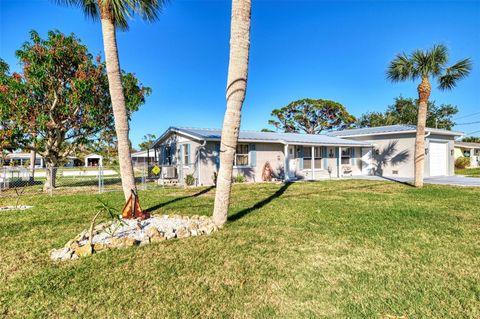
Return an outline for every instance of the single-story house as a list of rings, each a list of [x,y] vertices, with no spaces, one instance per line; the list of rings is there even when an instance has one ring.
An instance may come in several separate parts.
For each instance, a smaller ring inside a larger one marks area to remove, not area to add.
[[[262,181],[262,175],[266,162],[270,164],[275,179],[288,181],[293,180],[314,180],[335,177],[376,174],[384,176],[413,177],[413,160],[415,133],[415,127],[406,124],[368,129],[355,129],[316,135],[247,131],[240,131],[234,163],[233,177],[240,174],[248,181]],[[219,165],[221,130],[213,129],[185,128],[170,127],[154,142],[153,147],[158,157],[157,163],[161,170],[158,176],[162,179],[177,179],[181,184],[187,175],[193,175],[198,185],[213,185]],[[425,176],[453,175],[453,147],[454,137],[461,136],[461,133],[434,129],[427,129],[426,145],[427,157],[425,168]]]
[[[87,167],[94,167],[103,166],[103,156],[97,154],[93,154],[93,153],[86,156],[85,155],[84,166]]]
[[[454,145],[455,147],[455,160],[460,157],[470,157],[470,167],[480,167],[480,143],[465,142],[459,141],[455,141]]]
[[[372,154],[366,149],[362,150],[362,160],[372,172],[362,172],[365,173],[371,173],[387,177],[406,177],[410,178],[414,176],[414,157],[416,130],[416,126],[412,125],[392,125],[386,126],[368,128],[350,129],[340,131],[330,132],[329,135],[346,139],[358,141],[368,142],[373,144]],[[425,158],[424,177],[443,176],[450,176],[454,175],[454,145],[455,139],[463,135],[463,133],[441,129],[430,128],[426,128],[425,145]]]
[[[155,161],[155,158],[156,154],[154,149],[148,149],[150,150],[145,150],[137,152],[131,154],[132,160],[134,167],[145,167],[150,163]]]
[[[6,155],[4,165],[7,166],[14,165],[12,166],[24,166],[30,162],[31,153],[27,152],[14,152]],[[44,158],[38,154],[36,154],[35,161],[35,168],[45,168],[46,164]],[[78,161],[76,157],[72,156],[68,156],[67,161],[64,165],[64,167],[71,167],[76,166]],[[12,163],[13,160],[13,164]]]

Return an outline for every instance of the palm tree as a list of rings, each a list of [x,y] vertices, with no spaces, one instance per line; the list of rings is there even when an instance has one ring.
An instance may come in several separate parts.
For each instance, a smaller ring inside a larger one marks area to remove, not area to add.
[[[168,0],[53,0],[60,4],[65,5],[77,6],[81,8],[86,16],[95,20],[101,20],[103,38],[107,73],[115,126],[118,144],[118,153],[123,192],[124,193],[126,201],[131,194],[131,190],[136,190],[133,168],[128,137],[129,131],[128,117],[121,78],[121,70],[119,60],[116,36],[116,29],[128,30],[128,19],[135,14],[139,14],[141,18],[147,21],[155,21]]]
[[[220,150],[220,164],[217,181],[213,219],[216,225],[221,226],[226,222],[230,200],[233,166],[234,159],[240,127],[242,106],[245,98],[246,93],[248,70],[250,39],[250,28],[251,0],[232,0],[231,26],[230,43],[230,52],[226,96],[226,110],[222,130]]]
[[[431,92],[431,88],[430,79],[436,79],[440,90],[449,90],[454,88],[459,80],[467,76],[470,72],[472,65],[469,58],[461,60],[454,64],[447,67],[448,59],[448,49],[443,45],[434,45],[431,49],[426,51],[420,50],[413,51],[409,56],[404,53],[398,55],[391,62],[387,71],[387,78],[393,82],[397,82],[409,80],[414,81],[418,79],[421,81],[417,88],[419,99],[419,105],[415,146],[414,165],[415,178],[414,185],[417,187],[423,187],[424,164],[425,152],[425,132],[428,100]]]

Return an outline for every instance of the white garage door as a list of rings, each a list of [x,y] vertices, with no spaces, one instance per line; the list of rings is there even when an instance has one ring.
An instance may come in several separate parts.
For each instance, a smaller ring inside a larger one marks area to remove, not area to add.
[[[429,142],[429,152],[430,176],[441,176],[448,175],[448,170],[447,147],[448,143],[441,143]]]

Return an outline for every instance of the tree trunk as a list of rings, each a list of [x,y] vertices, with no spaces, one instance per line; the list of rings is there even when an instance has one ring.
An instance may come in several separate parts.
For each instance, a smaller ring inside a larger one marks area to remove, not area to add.
[[[216,225],[220,226],[226,223],[230,199],[233,165],[236,148],[240,127],[242,106],[245,98],[247,82],[250,39],[250,24],[251,0],[232,0],[231,28],[230,43],[230,57],[228,73],[226,96],[226,103],[227,107],[225,113],[222,131],[220,151],[220,165],[217,180],[217,184],[213,220]]]
[[[34,185],[35,175],[35,167],[36,157],[36,153],[35,149],[32,149],[30,152],[30,172],[29,183],[30,185]],[[32,146],[35,147],[35,145]]]
[[[117,137],[118,157],[119,161],[123,192],[126,200],[129,198],[132,189],[136,190],[133,167],[131,157],[128,134],[129,134],[128,118],[121,78],[121,71],[119,63],[117,47],[115,26],[111,18],[108,18],[108,14],[103,14],[101,19],[107,72],[111,99],[114,117],[115,129]]]
[[[53,190],[56,186],[56,177],[57,169],[58,169],[55,164],[49,161],[47,161],[46,166],[46,180],[43,189],[44,192],[49,192]]]
[[[428,101],[430,94],[431,90],[431,86],[429,82],[428,78],[424,77],[419,85],[417,89],[419,97],[419,105],[416,136],[415,144],[414,167],[414,183],[415,187],[423,187],[424,168],[425,158],[425,135]]]

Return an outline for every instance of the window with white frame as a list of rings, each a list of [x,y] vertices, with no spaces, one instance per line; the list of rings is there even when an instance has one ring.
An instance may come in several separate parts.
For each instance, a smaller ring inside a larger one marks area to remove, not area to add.
[[[341,164],[348,165],[346,164],[350,164],[351,152],[351,148],[342,148],[341,160]]]
[[[183,157],[183,165],[188,166],[190,164],[189,161],[190,155],[189,153],[190,149],[188,144],[184,144],[182,145]]]
[[[311,169],[312,167],[312,147],[305,146],[303,149],[303,168],[306,169]],[[322,147],[314,147],[314,152],[313,156],[314,164],[315,169],[318,169],[322,168]]]
[[[237,144],[235,157],[234,162],[234,166],[248,166],[249,164],[249,145],[247,144]]]

